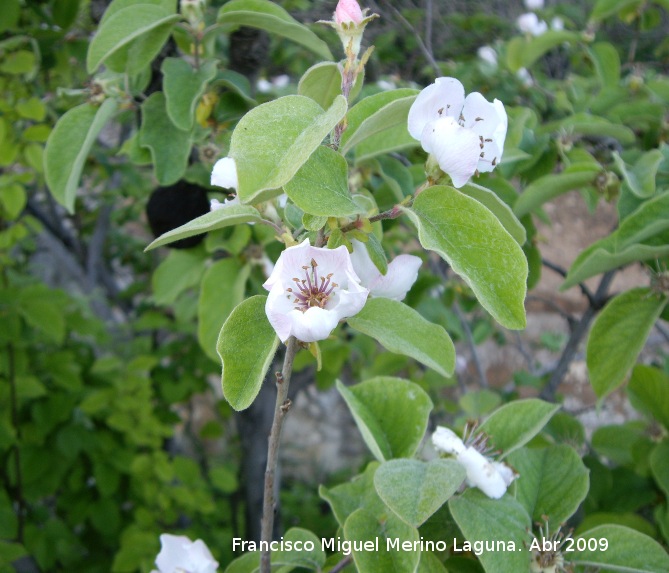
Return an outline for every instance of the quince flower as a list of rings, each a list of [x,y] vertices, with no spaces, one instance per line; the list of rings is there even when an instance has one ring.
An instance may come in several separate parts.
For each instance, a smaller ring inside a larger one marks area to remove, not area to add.
[[[524,0],[524,4],[527,10],[536,11],[536,10],[540,10],[544,8],[544,0]]]
[[[344,24],[352,24],[359,25],[363,19],[363,14],[361,8],[356,0],[339,0],[334,13],[334,22],[339,25]]]
[[[218,160],[214,165],[211,176],[211,185],[230,189],[231,188],[236,190],[238,187],[238,180],[236,164],[234,159],[230,157],[226,157]]]
[[[348,56],[350,48],[350,53],[353,58],[357,58],[360,51],[361,41],[366,25],[379,15],[375,14],[367,15],[368,9],[362,10],[356,0],[339,0],[334,13],[332,21],[318,21],[321,23],[326,24],[334,28],[338,35],[342,43],[343,47]]]
[[[511,483],[517,476],[510,467],[503,463],[491,460],[482,454],[477,448],[485,447],[485,439],[476,438],[472,446],[467,446],[453,431],[439,425],[432,436],[432,441],[436,449],[445,453],[454,455],[456,459],[466,470],[468,485],[479,488],[488,498],[497,499],[502,497]]]
[[[161,550],[155,561],[159,571],[152,573],[215,573],[219,565],[203,541],[198,539],[193,543],[188,537],[163,534],[160,536]]]
[[[360,279],[361,284],[370,291],[370,296],[388,298],[399,301],[403,300],[417,278],[418,270],[423,262],[420,258],[412,255],[403,254],[398,256],[389,263],[386,275],[382,275],[372,261],[364,243],[354,239],[350,241],[353,247],[351,258],[353,268]]]
[[[535,36],[539,36],[543,34],[548,30],[548,26],[545,21],[539,19],[533,11],[519,16],[516,23],[521,32]]]
[[[348,250],[343,245],[335,249],[311,247],[307,238],[300,245],[290,247],[282,252],[270,276],[263,286],[269,292],[265,309],[270,323],[281,340],[285,343],[291,335],[303,342],[313,342],[327,338],[340,320],[357,314],[365,304],[369,291],[360,285],[360,280],[353,268]]]
[[[422,90],[411,107],[408,117],[408,129],[411,136],[420,141],[424,150],[433,155],[442,171],[450,175],[455,188],[462,187],[475,173],[492,171],[501,160],[508,123],[507,115],[503,105],[497,98],[491,104],[478,92],[471,93],[465,98],[463,85],[456,79],[448,77],[436,78],[434,83]]]
[[[496,51],[490,46],[485,45],[478,48],[477,52],[477,56],[484,62],[492,66],[496,67],[498,63]]]

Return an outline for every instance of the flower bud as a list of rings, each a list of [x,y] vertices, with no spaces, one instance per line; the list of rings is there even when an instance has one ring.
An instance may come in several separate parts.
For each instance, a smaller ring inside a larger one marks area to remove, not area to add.
[[[339,0],[335,11],[334,18],[335,23],[339,25],[345,24],[349,25],[352,24],[359,25],[363,19],[363,14],[361,8],[356,0]]]
[[[205,0],[180,0],[180,12],[188,21],[192,26],[196,26],[203,21],[204,15]]]

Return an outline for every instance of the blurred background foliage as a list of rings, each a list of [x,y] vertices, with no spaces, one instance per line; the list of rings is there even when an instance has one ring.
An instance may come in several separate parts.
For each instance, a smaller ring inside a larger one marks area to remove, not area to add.
[[[134,85],[115,85],[116,78],[87,75],[85,62],[90,40],[108,3],[103,0],[4,0],[0,15],[0,487],[0,572],[33,571],[129,572],[151,570],[160,532],[169,531],[205,538],[222,565],[233,559],[229,538],[244,536],[253,504],[247,466],[267,435],[254,423],[267,419],[256,411],[236,420],[218,390],[220,367],[211,347],[220,325],[205,322],[208,316],[224,316],[249,292],[257,292],[264,279],[262,251],[275,261],[281,248],[263,228],[243,226],[210,234],[204,242],[167,252],[142,253],[152,236],[145,212],[151,196],[155,202],[154,225],[179,225],[207,209],[209,167],[227,145],[235,122],[256,103],[294,92],[299,78],[317,60],[306,48],[278,36],[213,34],[204,48],[221,59],[220,70],[236,70],[224,90],[208,91],[198,104],[199,119],[216,134],[213,141],[203,136],[193,145],[181,183],[189,192],[159,191],[148,151],[136,143],[141,105],[161,88],[160,60],[187,51],[188,41],[179,30]],[[557,36],[542,46],[519,35],[514,19],[525,10],[520,3],[396,0],[367,4],[383,17],[370,28],[364,43],[376,46],[360,98],[394,87],[423,87],[438,74],[459,77],[466,89],[504,100],[511,119],[507,145],[517,156],[498,170],[521,187],[571,165],[600,174],[579,188],[588,206],[626,196],[618,205],[622,218],[641,202],[623,188],[621,164],[634,165],[648,150],[662,150],[655,172],[665,187],[669,177],[668,122],[669,19],[666,2],[616,1],[549,3],[541,13],[543,19],[561,18],[568,36]],[[549,427],[585,452],[594,486],[579,517],[594,522],[604,515],[668,543],[667,489],[648,467],[649,427],[661,432],[658,422],[636,422],[597,434],[587,445],[581,424],[565,414]],[[322,344],[324,369],[314,374],[314,360],[304,352],[295,367],[304,374],[300,389],[315,374],[317,388],[330,389],[338,375],[350,380],[403,373],[432,394],[440,417],[455,420],[480,417],[516,395],[522,385],[545,391],[551,374],[519,373],[512,391],[481,390],[456,396],[455,384],[403,357],[381,352],[369,338],[349,333]],[[45,188],[43,148],[56,121],[71,108],[115,88],[130,94],[118,118],[103,131],[86,164],[75,214],[68,214]],[[456,342],[479,344],[491,338],[503,344],[509,335],[484,314],[467,288],[437,266],[426,264],[407,302],[432,321],[444,325]],[[411,151],[359,166],[357,175],[383,210],[410,192],[423,177],[420,152]],[[313,486],[294,483],[282,498],[286,527],[299,524],[327,537],[335,522]],[[541,273],[541,254],[531,213],[546,221],[542,196],[523,210],[532,287]],[[301,23],[330,18],[334,1],[278,0]],[[518,191],[499,177],[481,179],[513,208]],[[400,224],[386,226],[389,248],[400,253],[407,236]],[[496,49],[498,63],[485,62],[476,53],[485,44]],[[336,47],[334,32],[314,25],[311,30]],[[601,115],[600,123],[588,123],[578,113]],[[547,336],[544,343],[563,349],[565,341]],[[359,468],[326,478],[336,484]],[[247,40],[246,60],[232,52]],[[214,16],[223,2],[211,1],[208,11]],[[656,272],[667,271],[659,254]],[[573,189],[558,185],[554,195]],[[285,73],[290,80],[270,82]],[[656,367],[669,373],[665,360]]]

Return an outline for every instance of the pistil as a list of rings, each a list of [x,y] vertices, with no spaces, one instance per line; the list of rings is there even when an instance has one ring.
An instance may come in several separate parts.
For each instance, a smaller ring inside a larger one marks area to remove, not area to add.
[[[324,277],[319,278],[317,269],[318,265],[315,259],[311,259],[310,264],[302,267],[304,271],[304,279],[295,278],[291,279],[296,283],[297,290],[291,289],[287,289],[294,297],[295,308],[303,312],[313,307],[325,308],[327,303],[338,284],[331,281],[333,274],[331,273]]]

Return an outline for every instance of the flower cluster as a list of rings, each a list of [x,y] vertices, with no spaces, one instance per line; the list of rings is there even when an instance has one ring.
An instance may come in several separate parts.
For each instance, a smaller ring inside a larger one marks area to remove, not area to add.
[[[455,456],[456,460],[466,469],[467,482],[470,486],[479,488],[486,496],[495,499],[501,498],[516,476],[513,470],[504,463],[491,460],[478,450],[486,451],[486,439],[480,435],[473,439],[469,446],[452,431],[439,425],[433,435],[432,440],[433,444],[438,451]]]
[[[471,93],[465,97],[464,88],[456,78],[442,77],[421,91],[410,109],[408,117],[408,129],[411,136],[420,141],[423,149],[433,156],[442,171],[449,175],[454,186],[458,188],[466,184],[471,177],[479,172],[491,172],[501,160],[508,123],[507,115],[502,103],[496,99],[490,104],[478,91]]]

